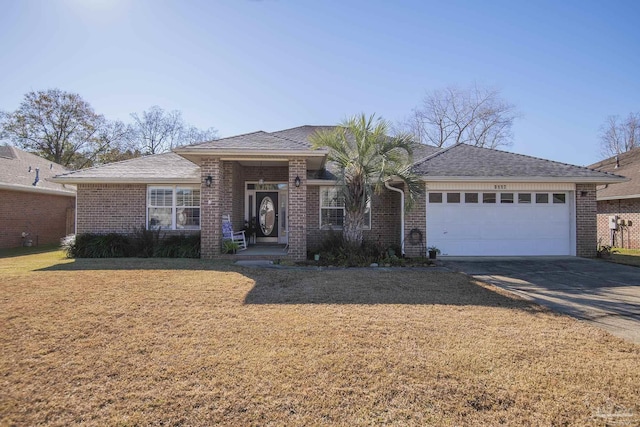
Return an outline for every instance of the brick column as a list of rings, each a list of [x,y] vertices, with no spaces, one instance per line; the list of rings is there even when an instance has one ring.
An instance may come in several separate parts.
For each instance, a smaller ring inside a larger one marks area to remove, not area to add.
[[[289,158],[288,199],[288,208],[289,212],[288,227],[289,257],[295,260],[306,260],[307,244],[307,173],[306,160],[303,158]],[[295,188],[295,180],[297,176],[301,179],[300,187]]]
[[[201,258],[210,259],[219,257],[221,253],[221,233],[222,211],[222,170],[220,158],[204,158],[201,162]],[[213,179],[211,187],[207,187],[205,183],[205,178],[210,175]]]
[[[426,256],[426,241],[427,237],[426,222],[426,190],[416,198],[411,209],[405,213],[405,234],[404,238],[405,244],[405,254],[409,257]],[[411,244],[409,240],[409,236],[412,229],[417,229],[421,231],[422,235],[422,243]],[[405,184],[404,189],[406,198],[409,192],[407,186]]]
[[[221,190],[222,194],[221,215],[229,215],[232,221],[234,217],[233,206],[234,188],[233,183],[234,179],[233,172],[233,162],[229,161],[222,161],[222,176],[221,178],[222,186]],[[242,197],[242,194],[236,194],[235,197]],[[239,224],[233,224],[236,229]]]
[[[597,242],[597,215],[596,188],[595,184],[576,184],[576,192],[575,196],[576,200],[576,256],[585,257],[591,258],[596,256]]]

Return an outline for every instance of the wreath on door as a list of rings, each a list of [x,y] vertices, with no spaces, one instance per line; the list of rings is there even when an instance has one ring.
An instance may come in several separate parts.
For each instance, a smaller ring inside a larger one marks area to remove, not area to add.
[[[421,245],[423,242],[423,235],[422,231],[416,228],[413,228],[409,233],[408,238],[408,242],[412,245]]]

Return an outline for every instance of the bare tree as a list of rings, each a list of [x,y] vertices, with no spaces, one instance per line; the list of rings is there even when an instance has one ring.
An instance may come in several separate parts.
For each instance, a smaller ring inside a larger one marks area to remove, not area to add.
[[[176,110],[167,112],[158,106],[152,106],[149,110],[143,111],[140,116],[136,113],[132,113],[133,122],[130,135],[135,146],[146,154],[155,154],[168,151],[177,146],[215,139],[217,132],[213,127],[206,130],[201,130],[184,122],[181,112]]]
[[[419,142],[438,147],[442,147],[460,143],[465,143],[483,147],[493,148],[511,145],[513,136],[511,129],[514,121],[518,116],[515,106],[501,99],[499,90],[479,87],[475,85],[466,90],[451,86],[444,89],[426,93],[422,101],[422,105],[413,109],[411,116],[406,120],[403,127],[407,131],[412,133]]]
[[[629,113],[626,119],[622,119],[618,116],[609,116],[600,129],[601,151],[603,158],[611,157],[629,151],[634,148],[640,146],[640,113]]]
[[[77,94],[63,91],[59,89],[27,93],[18,109],[13,112],[4,112],[0,114],[0,127],[4,136],[9,138],[18,146],[38,154],[64,166],[77,169],[93,165],[101,154],[117,146],[126,138],[126,127],[120,122],[110,122],[101,115],[95,113],[92,107]]]

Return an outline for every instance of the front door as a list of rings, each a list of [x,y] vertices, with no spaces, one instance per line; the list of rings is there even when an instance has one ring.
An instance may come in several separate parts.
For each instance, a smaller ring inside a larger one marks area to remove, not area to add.
[[[267,242],[278,242],[278,230],[279,226],[278,217],[278,192],[256,192],[257,231],[256,236],[258,241]]]

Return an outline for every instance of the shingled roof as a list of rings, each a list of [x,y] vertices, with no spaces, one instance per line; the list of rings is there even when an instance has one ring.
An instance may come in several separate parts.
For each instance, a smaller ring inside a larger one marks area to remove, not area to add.
[[[250,133],[179,147],[176,151],[193,151],[200,150],[205,151],[213,149],[216,150],[234,150],[283,151],[308,151],[313,149],[310,139],[312,135],[318,131],[335,129],[335,126],[316,126],[306,125],[289,129],[273,132],[258,131]]]
[[[570,181],[591,182],[595,183],[618,182],[624,179],[620,176],[587,168],[504,151],[479,147],[460,143],[438,152],[415,164],[414,172],[426,178],[465,178],[476,179],[480,178],[499,179],[566,179]]]
[[[627,177],[628,181],[606,186],[597,190],[597,199],[602,200],[624,198],[632,198],[636,197],[640,198],[640,148],[636,148],[624,153],[618,155],[618,162],[616,162],[616,156],[600,161],[589,166],[589,168],[604,172],[613,173]]]
[[[36,155],[11,146],[2,145],[0,148],[0,188],[5,189],[19,191],[38,192],[71,196],[75,196],[75,187],[52,182],[49,180],[56,175],[69,171],[62,166]],[[36,182],[36,170],[38,175],[38,179]]]
[[[146,156],[123,161],[116,162],[68,173],[57,176],[55,181],[62,182],[68,181],[80,183],[101,182],[107,182],[116,183],[120,182],[161,183],[200,183],[200,167],[173,152],[159,154]]]
[[[321,159],[327,152],[313,150],[310,137],[318,131],[333,130],[336,126],[302,126],[271,133],[260,131],[182,147],[175,152],[143,157],[64,174],[56,177],[56,182],[107,182],[200,183],[200,170],[196,162],[202,156],[214,151],[239,153],[240,155],[269,157],[272,151],[275,157],[280,152],[297,152],[309,158]],[[464,179],[517,180],[563,180],[567,182],[586,182],[603,184],[621,182],[624,178],[614,174],[509,152],[477,147],[465,144],[458,144],[445,149],[422,145],[414,149],[414,172],[428,180]],[[308,172],[308,179],[336,179],[335,165],[325,162],[324,167],[312,167]]]

